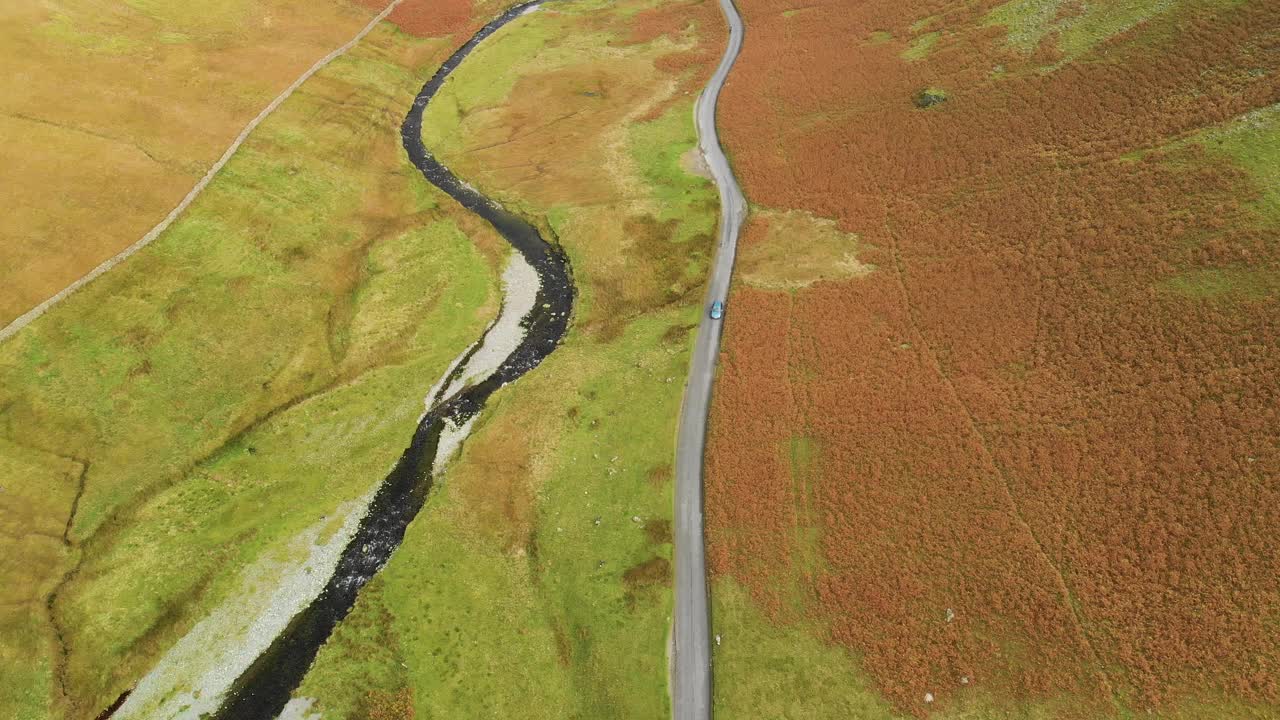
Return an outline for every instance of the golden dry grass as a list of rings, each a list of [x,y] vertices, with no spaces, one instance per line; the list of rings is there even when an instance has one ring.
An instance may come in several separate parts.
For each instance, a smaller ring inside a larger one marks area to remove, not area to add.
[[[311,64],[349,39],[373,14],[341,0],[297,4],[279,0],[227,0],[215,3],[108,2],[104,0],[64,0],[55,4],[33,0],[13,0],[0,13],[0,129],[0,186],[6,187],[6,211],[0,219],[0,323],[5,323],[41,302],[139,238],[173,208],[249,120]]]

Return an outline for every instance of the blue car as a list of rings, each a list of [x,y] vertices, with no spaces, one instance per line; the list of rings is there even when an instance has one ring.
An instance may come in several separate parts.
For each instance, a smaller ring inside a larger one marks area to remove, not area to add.
[[[725,305],[722,301],[716,300],[712,305],[710,311],[710,317],[717,320],[721,319],[724,314]]]

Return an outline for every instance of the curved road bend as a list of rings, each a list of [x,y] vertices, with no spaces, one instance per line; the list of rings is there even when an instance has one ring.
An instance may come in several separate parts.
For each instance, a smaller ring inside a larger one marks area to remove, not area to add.
[[[711,715],[711,670],[708,596],[703,529],[703,492],[702,475],[707,417],[723,322],[704,314],[698,332],[680,420],[676,459],[675,560],[676,570],[672,700],[674,720],[707,720]],[[708,163],[720,193],[721,205],[717,250],[709,282],[707,308],[713,301],[726,299],[740,229],[746,216],[746,202],[719,143],[715,122],[718,95],[743,43],[743,24],[732,0],[719,0],[730,29],[729,41],[717,70],[698,99],[695,114],[701,151]]]

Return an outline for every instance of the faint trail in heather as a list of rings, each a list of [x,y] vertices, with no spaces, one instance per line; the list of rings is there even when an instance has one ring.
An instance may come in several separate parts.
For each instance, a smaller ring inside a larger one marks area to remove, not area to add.
[[[1073,620],[1081,642],[1095,665],[1101,690],[1105,692],[1109,701],[1119,710],[1112,681],[1084,627],[1084,623],[1078,605],[1061,569],[1048,553],[1039,537],[1026,519],[1012,492],[1012,486],[1006,473],[996,460],[988,439],[949,376],[945,373],[935,352],[920,328],[914,303],[904,278],[899,248],[895,230],[886,221],[885,226],[894,263],[894,274],[906,308],[911,329],[922,344],[934,370],[945,385],[956,405],[964,412],[967,423],[976,438],[983,457],[999,478],[1001,489],[1013,512],[1015,521],[1030,538],[1037,553],[1052,572],[1056,581],[1057,589],[1062,595]]]

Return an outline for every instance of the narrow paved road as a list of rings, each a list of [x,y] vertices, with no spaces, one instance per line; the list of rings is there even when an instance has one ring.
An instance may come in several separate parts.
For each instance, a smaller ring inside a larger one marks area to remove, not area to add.
[[[672,695],[674,720],[707,720],[711,714],[711,670],[709,616],[703,526],[703,462],[707,415],[723,323],[704,312],[691,362],[680,423],[676,465],[675,558],[676,572]],[[743,43],[743,24],[731,0],[719,0],[730,27],[729,43],[716,71],[697,103],[695,114],[701,149],[720,192],[721,206],[717,251],[711,274],[706,305],[726,299],[740,228],[746,216],[746,202],[720,146],[715,124],[717,97]]]

